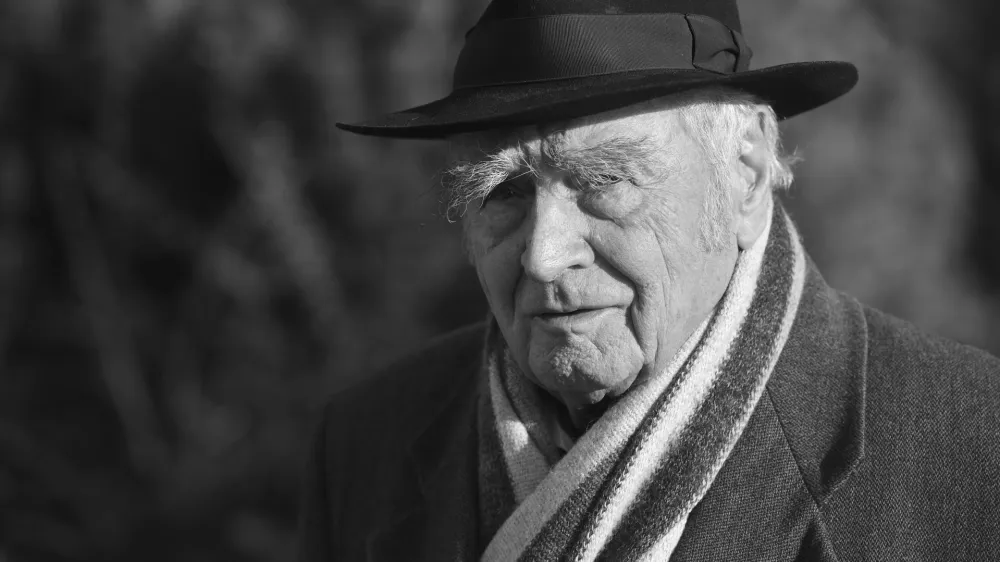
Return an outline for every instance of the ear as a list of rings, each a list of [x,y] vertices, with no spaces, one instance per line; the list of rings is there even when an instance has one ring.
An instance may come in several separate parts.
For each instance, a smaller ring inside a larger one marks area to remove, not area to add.
[[[762,234],[766,225],[767,217],[772,200],[771,191],[772,182],[769,151],[766,145],[763,127],[764,121],[764,112],[758,112],[758,118],[754,126],[748,129],[741,140],[739,157],[737,163],[737,179],[734,196],[735,228],[738,246],[743,250],[749,249]]]

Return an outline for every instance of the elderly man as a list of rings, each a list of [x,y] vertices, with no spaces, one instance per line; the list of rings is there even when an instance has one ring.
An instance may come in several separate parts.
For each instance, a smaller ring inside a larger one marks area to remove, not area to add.
[[[833,62],[798,63],[752,71],[733,0],[495,0],[469,35],[455,72],[455,91],[444,100],[343,129],[376,136],[450,139],[453,149],[445,184],[491,312],[486,322],[449,334],[331,400],[317,438],[305,486],[300,550],[301,560],[1000,560],[1000,361],[980,351],[930,336],[829,288],[803,251],[793,223],[772,193],[791,184],[789,163],[780,150],[778,122],[846,94],[858,78],[852,64]]]

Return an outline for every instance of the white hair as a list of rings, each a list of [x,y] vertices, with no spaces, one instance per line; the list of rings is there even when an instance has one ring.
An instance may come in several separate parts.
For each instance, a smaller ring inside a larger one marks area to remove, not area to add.
[[[793,181],[792,165],[800,158],[782,151],[778,119],[772,107],[750,94],[724,89],[701,89],[671,100],[671,105],[677,107],[682,125],[704,151],[712,168],[713,179],[711,192],[705,200],[703,223],[703,241],[711,248],[721,248],[725,243],[728,225],[724,219],[730,212],[732,201],[733,171],[730,166],[733,157],[744,152],[747,135],[754,130],[761,130],[767,155],[771,190],[786,190]]]

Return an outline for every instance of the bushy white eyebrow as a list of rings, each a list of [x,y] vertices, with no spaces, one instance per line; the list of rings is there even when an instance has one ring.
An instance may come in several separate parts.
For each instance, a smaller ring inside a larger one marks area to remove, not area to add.
[[[446,217],[451,220],[461,217],[470,203],[487,195],[500,184],[518,174],[534,173],[534,167],[527,155],[528,151],[519,143],[513,146],[504,148],[491,153],[484,153],[482,158],[476,161],[464,160],[457,161],[442,172],[442,182],[447,200],[447,210]]]
[[[662,151],[648,138],[612,137],[594,145],[577,148],[568,148],[565,143],[543,143],[543,156],[545,164],[572,173],[582,187],[600,188],[610,178],[618,178],[638,184],[656,181],[664,172]],[[536,157],[531,157],[526,145],[518,144],[485,154],[478,161],[460,160],[442,171],[442,182],[447,200],[447,217],[452,220],[462,216],[470,203],[486,196],[500,184],[519,174],[536,174],[539,164]]]

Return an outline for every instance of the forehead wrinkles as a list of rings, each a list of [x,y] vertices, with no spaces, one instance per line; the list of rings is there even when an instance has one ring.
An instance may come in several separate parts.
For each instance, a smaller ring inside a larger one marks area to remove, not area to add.
[[[654,185],[672,173],[676,173],[687,165],[682,156],[686,151],[681,146],[687,142],[686,134],[676,123],[672,124],[660,115],[648,114],[622,118],[612,121],[592,123],[567,130],[555,132],[543,138],[542,148],[545,164],[556,169],[579,174],[586,180],[594,176],[596,180],[604,174],[629,176],[645,185]]]
[[[594,117],[578,121],[576,126],[559,130],[551,129],[542,137],[542,153],[545,162],[557,166],[593,149],[608,145],[644,144],[648,147],[670,153],[671,144],[677,140],[677,136],[685,134],[675,116],[668,109],[610,118],[605,117],[600,120]]]

